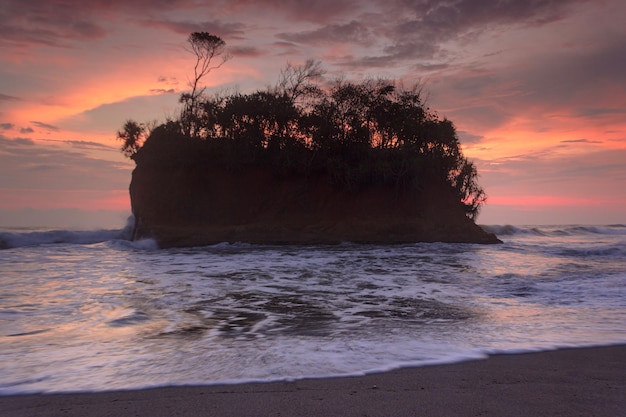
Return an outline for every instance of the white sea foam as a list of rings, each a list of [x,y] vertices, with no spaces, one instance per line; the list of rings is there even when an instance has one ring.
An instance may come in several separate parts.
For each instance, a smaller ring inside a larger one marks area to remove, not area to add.
[[[4,249],[42,245],[59,244],[74,244],[78,245],[93,244],[116,240],[130,240],[134,223],[134,219],[131,215],[128,220],[126,225],[123,229],[75,230],[51,229],[24,229],[24,228],[0,230],[0,249]]]
[[[570,236],[594,234],[626,235],[626,225],[616,224],[605,226],[580,226],[576,225],[568,226],[524,226],[502,225],[481,225],[481,227],[487,231],[495,234],[499,236],[528,235],[533,236]]]
[[[621,225],[592,229],[577,226],[529,228],[502,236],[502,245],[425,244],[401,245],[273,246],[226,244],[192,248],[157,249],[153,240],[130,242],[112,231],[53,233],[59,241],[28,231],[16,234],[37,243],[20,245],[0,252],[0,275],[3,287],[0,312],[0,393],[69,391],[137,388],[159,385],[204,384],[293,379],[320,376],[354,375],[397,368],[480,358],[487,354],[626,342],[626,256]]]

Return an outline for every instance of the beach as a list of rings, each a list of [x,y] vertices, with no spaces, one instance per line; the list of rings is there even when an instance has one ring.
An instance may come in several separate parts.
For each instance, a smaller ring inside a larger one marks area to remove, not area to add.
[[[355,377],[343,377],[260,383],[204,386],[168,387],[140,390],[87,393],[31,394],[0,397],[0,417],[73,416],[91,417],[104,416],[151,416],[155,417],[190,416],[566,416],[626,416],[626,345],[615,346],[567,349],[533,353],[497,355],[484,359],[452,364],[407,368]]]

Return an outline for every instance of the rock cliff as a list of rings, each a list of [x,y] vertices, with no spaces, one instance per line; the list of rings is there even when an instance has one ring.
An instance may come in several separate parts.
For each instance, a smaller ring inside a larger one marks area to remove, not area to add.
[[[269,244],[308,244],[350,242],[361,243],[455,242],[470,243],[499,243],[495,235],[486,232],[465,215],[462,205],[445,182],[429,179],[418,189],[409,187],[399,190],[393,187],[373,186],[356,191],[344,190],[331,186],[324,176],[279,177],[270,171],[258,167],[248,166],[234,169],[221,166],[173,164],[163,165],[139,162],[132,175],[130,194],[133,213],[136,220],[134,238],[155,238],[161,247],[197,246],[225,242],[243,242]]]

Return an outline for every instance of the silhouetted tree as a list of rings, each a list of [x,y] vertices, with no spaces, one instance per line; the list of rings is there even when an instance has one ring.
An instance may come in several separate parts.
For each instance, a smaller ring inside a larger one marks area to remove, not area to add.
[[[319,61],[309,59],[303,65],[295,66],[290,63],[282,70],[276,88],[277,91],[286,95],[294,101],[296,101],[301,97],[313,98],[322,94],[321,90],[317,83],[322,77],[324,72]]]
[[[196,56],[193,79],[188,83],[191,88],[191,92],[181,94],[180,101],[183,105],[180,122],[184,134],[188,136],[194,135],[198,133],[200,115],[199,100],[205,89],[200,87],[200,80],[214,69],[221,67],[224,63],[230,59],[230,55],[225,53],[225,42],[219,37],[206,32],[192,32],[188,38],[189,50]],[[213,63],[215,57],[221,57],[220,63],[215,64]]]
[[[478,174],[477,170],[473,163],[464,158],[458,159],[458,166],[450,172],[450,181],[454,188],[460,201],[464,204],[467,216],[475,221],[482,206],[485,202],[487,197],[483,189],[477,183]]]
[[[477,168],[464,157],[455,127],[449,119],[440,118],[425,106],[420,83],[407,88],[391,79],[371,79],[355,82],[340,78],[330,83],[322,79],[323,72],[319,63],[311,60],[300,66],[286,65],[275,87],[248,93],[219,94],[207,98],[199,84],[204,75],[223,64],[228,58],[224,53],[224,43],[220,38],[204,32],[191,34],[189,41],[197,58],[190,92],[180,96],[184,106],[179,120],[173,120],[155,129],[141,149],[146,133],[145,126],[129,120],[117,136],[123,141],[122,152],[131,159],[170,166],[182,163],[199,167],[208,161],[234,170],[246,165],[270,168],[276,175],[326,175],[334,186],[349,189],[356,189],[376,184],[400,188],[421,186],[423,180],[434,178],[447,183],[463,205],[467,216],[475,219],[486,198],[485,192],[478,184]],[[213,66],[212,59],[222,56],[221,62]]]
[[[122,141],[121,152],[127,157],[134,160],[137,152],[141,147],[146,137],[146,126],[135,121],[131,120],[127,120],[121,130],[117,132],[117,139]]]

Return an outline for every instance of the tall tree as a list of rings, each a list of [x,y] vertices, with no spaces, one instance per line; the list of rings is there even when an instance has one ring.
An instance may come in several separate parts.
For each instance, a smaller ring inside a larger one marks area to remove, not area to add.
[[[204,77],[214,69],[221,67],[221,66],[232,57],[226,53],[225,48],[226,43],[219,36],[213,35],[207,32],[192,32],[188,38],[189,50],[195,55],[196,59],[193,78],[189,83],[192,92],[182,94],[180,100],[183,105],[180,123],[184,134],[188,136],[192,136],[198,133],[199,124],[200,108],[199,102],[205,88],[201,86],[200,82]],[[221,57],[219,63],[213,62],[216,57]]]
[[[141,147],[146,136],[146,126],[135,121],[131,120],[127,120],[121,130],[117,132],[117,139],[122,141],[121,152],[127,157],[134,160],[134,158],[137,152]]]

